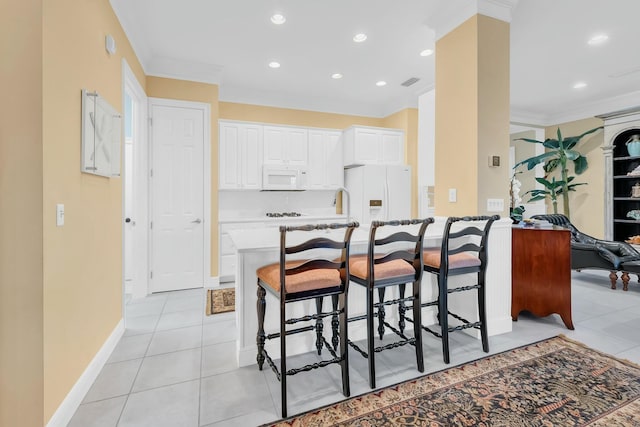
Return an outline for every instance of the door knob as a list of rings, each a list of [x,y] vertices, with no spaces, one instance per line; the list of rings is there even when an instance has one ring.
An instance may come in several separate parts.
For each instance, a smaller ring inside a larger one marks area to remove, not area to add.
[[[199,224],[203,221],[202,220],[198,218],[198,219],[191,221],[193,223]]]
[[[131,222],[131,218],[126,218],[125,221],[126,223],[130,223]]]

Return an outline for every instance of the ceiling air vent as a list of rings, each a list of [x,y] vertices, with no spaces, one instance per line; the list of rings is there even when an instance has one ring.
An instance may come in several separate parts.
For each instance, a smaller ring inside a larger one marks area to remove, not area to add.
[[[413,77],[412,77],[400,84],[403,86],[408,87],[414,84],[420,80],[419,78]]]

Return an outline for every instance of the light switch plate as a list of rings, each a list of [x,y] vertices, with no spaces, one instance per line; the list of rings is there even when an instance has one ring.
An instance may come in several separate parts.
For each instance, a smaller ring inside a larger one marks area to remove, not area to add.
[[[502,212],[504,209],[504,199],[487,199],[487,211],[490,212]]]
[[[56,204],[56,226],[63,226],[64,224],[64,204]]]
[[[451,188],[450,190],[449,188],[449,202],[456,202],[457,200],[457,191],[455,188]]]

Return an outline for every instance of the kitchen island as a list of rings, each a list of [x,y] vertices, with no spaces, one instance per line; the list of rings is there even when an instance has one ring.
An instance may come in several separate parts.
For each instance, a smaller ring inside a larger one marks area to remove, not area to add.
[[[256,306],[257,298],[256,271],[259,267],[278,261],[280,235],[277,227],[246,230],[230,230],[229,234],[237,251],[236,283],[237,358],[238,366],[246,366],[256,363],[257,348],[256,344],[257,322]],[[486,285],[487,299],[487,323],[489,336],[512,331],[511,307],[511,219],[503,219],[493,224],[489,239]],[[450,308],[464,317],[473,319],[477,317],[477,306],[475,292],[451,294],[449,298]],[[315,334],[296,334],[287,338],[287,355],[311,352],[315,347]],[[363,288],[352,283],[349,288],[348,307],[350,317],[365,312],[365,292]],[[276,331],[279,327],[279,302],[267,292],[265,326],[265,331]],[[351,254],[366,253],[369,234],[368,226],[362,225],[352,233]],[[435,247],[440,244],[446,217],[436,217],[436,222],[428,227],[425,236],[425,246]],[[438,293],[434,275],[424,273],[422,283],[422,301],[433,300]],[[315,301],[310,300],[287,305],[287,316],[298,316],[309,313],[315,313]],[[349,338],[355,341],[366,338],[365,322],[349,323]],[[436,323],[434,306],[423,310],[423,321],[425,325]],[[278,339],[266,344],[268,350],[274,359],[279,357]],[[468,274],[450,279],[451,285],[475,279]],[[343,231],[318,232],[335,235],[336,239],[342,240]],[[477,337],[480,331],[471,329],[464,331]],[[391,319],[397,313],[387,313]],[[331,329],[327,324],[325,330]]]

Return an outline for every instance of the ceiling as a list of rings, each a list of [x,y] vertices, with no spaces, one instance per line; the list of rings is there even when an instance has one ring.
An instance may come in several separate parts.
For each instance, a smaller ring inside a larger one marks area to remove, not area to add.
[[[418,96],[434,87],[436,54],[424,57],[420,51],[435,48],[436,37],[446,33],[451,22],[460,21],[480,10],[475,0],[223,0],[111,0],[112,5],[147,74],[220,84],[220,101],[236,102],[379,117],[384,117],[406,107],[417,107]],[[559,123],[640,105],[640,46],[637,19],[640,14],[640,0],[481,0],[511,13],[511,109],[513,122],[540,125]],[[610,37],[601,46],[591,46],[586,43],[596,33],[605,33]],[[283,25],[274,25],[269,19],[277,11],[287,18]],[[352,39],[356,33],[367,33],[368,39],[356,44]],[[413,76],[421,80],[406,88],[400,84]],[[578,80],[588,85],[579,90],[572,87]],[[273,60],[282,66],[274,70],[267,65]],[[343,73],[342,79],[331,79],[333,73]],[[375,82],[385,80],[387,86],[377,87]]]

